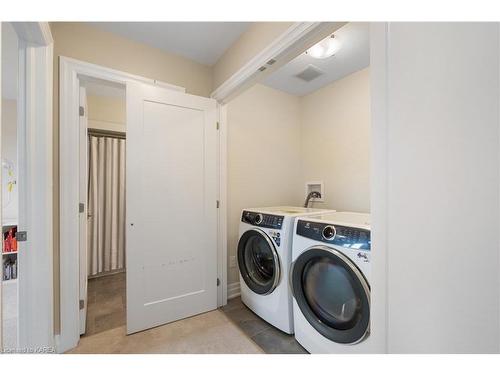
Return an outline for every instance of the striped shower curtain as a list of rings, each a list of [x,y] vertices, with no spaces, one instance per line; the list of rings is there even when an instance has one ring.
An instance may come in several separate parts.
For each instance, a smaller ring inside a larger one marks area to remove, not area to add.
[[[89,164],[88,209],[88,275],[91,276],[123,270],[125,266],[125,139],[89,135]]]

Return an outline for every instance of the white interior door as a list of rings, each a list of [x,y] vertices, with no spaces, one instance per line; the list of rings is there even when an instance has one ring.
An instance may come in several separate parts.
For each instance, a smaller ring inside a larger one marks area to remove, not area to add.
[[[80,334],[85,334],[87,307],[87,285],[88,281],[87,260],[87,200],[88,178],[88,168],[87,164],[88,154],[88,145],[87,128],[88,122],[86,89],[80,86],[80,108],[79,135],[79,144],[80,148],[79,153],[79,176],[79,200],[80,204],[79,211],[79,266],[80,280],[79,284],[80,304]]]
[[[211,310],[217,307],[217,181],[218,176],[217,157],[216,100],[186,94],[142,84],[127,84],[127,183],[127,333],[132,333]]]

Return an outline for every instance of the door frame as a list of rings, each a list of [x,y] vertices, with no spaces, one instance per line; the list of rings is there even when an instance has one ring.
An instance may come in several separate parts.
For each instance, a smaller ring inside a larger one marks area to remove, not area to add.
[[[79,175],[80,179],[79,184],[79,200],[80,204],[79,209],[80,213],[79,218],[79,253],[80,257],[79,270],[79,288],[80,292],[79,296],[80,304],[83,299],[83,308],[80,307],[79,315],[80,321],[80,334],[86,333],[86,323],[88,299],[88,288],[87,249],[88,204],[88,182],[89,178],[88,173],[88,154],[89,144],[84,145],[87,147],[81,147],[84,139],[88,139],[88,110],[86,90],[85,86],[79,86],[79,104],[83,109],[83,114],[80,113],[79,122],[80,149],[79,158]],[[80,207],[83,202],[83,209]]]
[[[60,162],[60,256],[60,333],[56,337],[56,352],[64,352],[77,346],[80,337],[79,320],[79,226],[79,147],[86,147],[87,138],[81,139],[79,132],[79,94],[80,82],[79,77],[104,80],[126,86],[128,82],[147,84],[182,92],[187,91],[182,87],[112,69],[67,57],[59,56],[60,102],[59,110],[60,122],[60,143],[59,148]],[[225,222],[225,212],[219,209],[219,223]],[[218,245],[218,259],[223,259],[222,248]],[[218,276],[223,280],[219,273],[223,267],[218,264]],[[223,302],[218,300],[218,305],[222,306]],[[225,288],[222,283],[219,289]]]
[[[53,119],[52,115],[53,85],[53,40],[48,22],[13,22],[12,25],[18,37],[19,46],[18,51],[19,61],[17,111],[18,145],[18,179],[25,183],[19,185],[19,205],[18,228],[28,233],[28,240],[20,245],[18,260],[24,276],[19,278],[18,291],[18,349],[28,352],[54,352],[54,335],[53,314],[54,310],[53,287],[53,169],[52,160],[53,148],[52,143]]]

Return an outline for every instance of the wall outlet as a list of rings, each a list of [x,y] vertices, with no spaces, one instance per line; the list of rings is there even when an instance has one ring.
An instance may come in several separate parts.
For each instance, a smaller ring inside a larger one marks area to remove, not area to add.
[[[230,256],[229,261],[229,267],[231,268],[235,268],[236,266],[236,256]]]

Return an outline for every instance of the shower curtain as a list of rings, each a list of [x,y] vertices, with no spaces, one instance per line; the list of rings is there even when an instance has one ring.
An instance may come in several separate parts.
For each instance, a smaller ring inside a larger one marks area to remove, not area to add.
[[[125,139],[89,135],[89,152],[88,221],[88,253],[88,275],[91,276],[123,270],[125,266]]]

